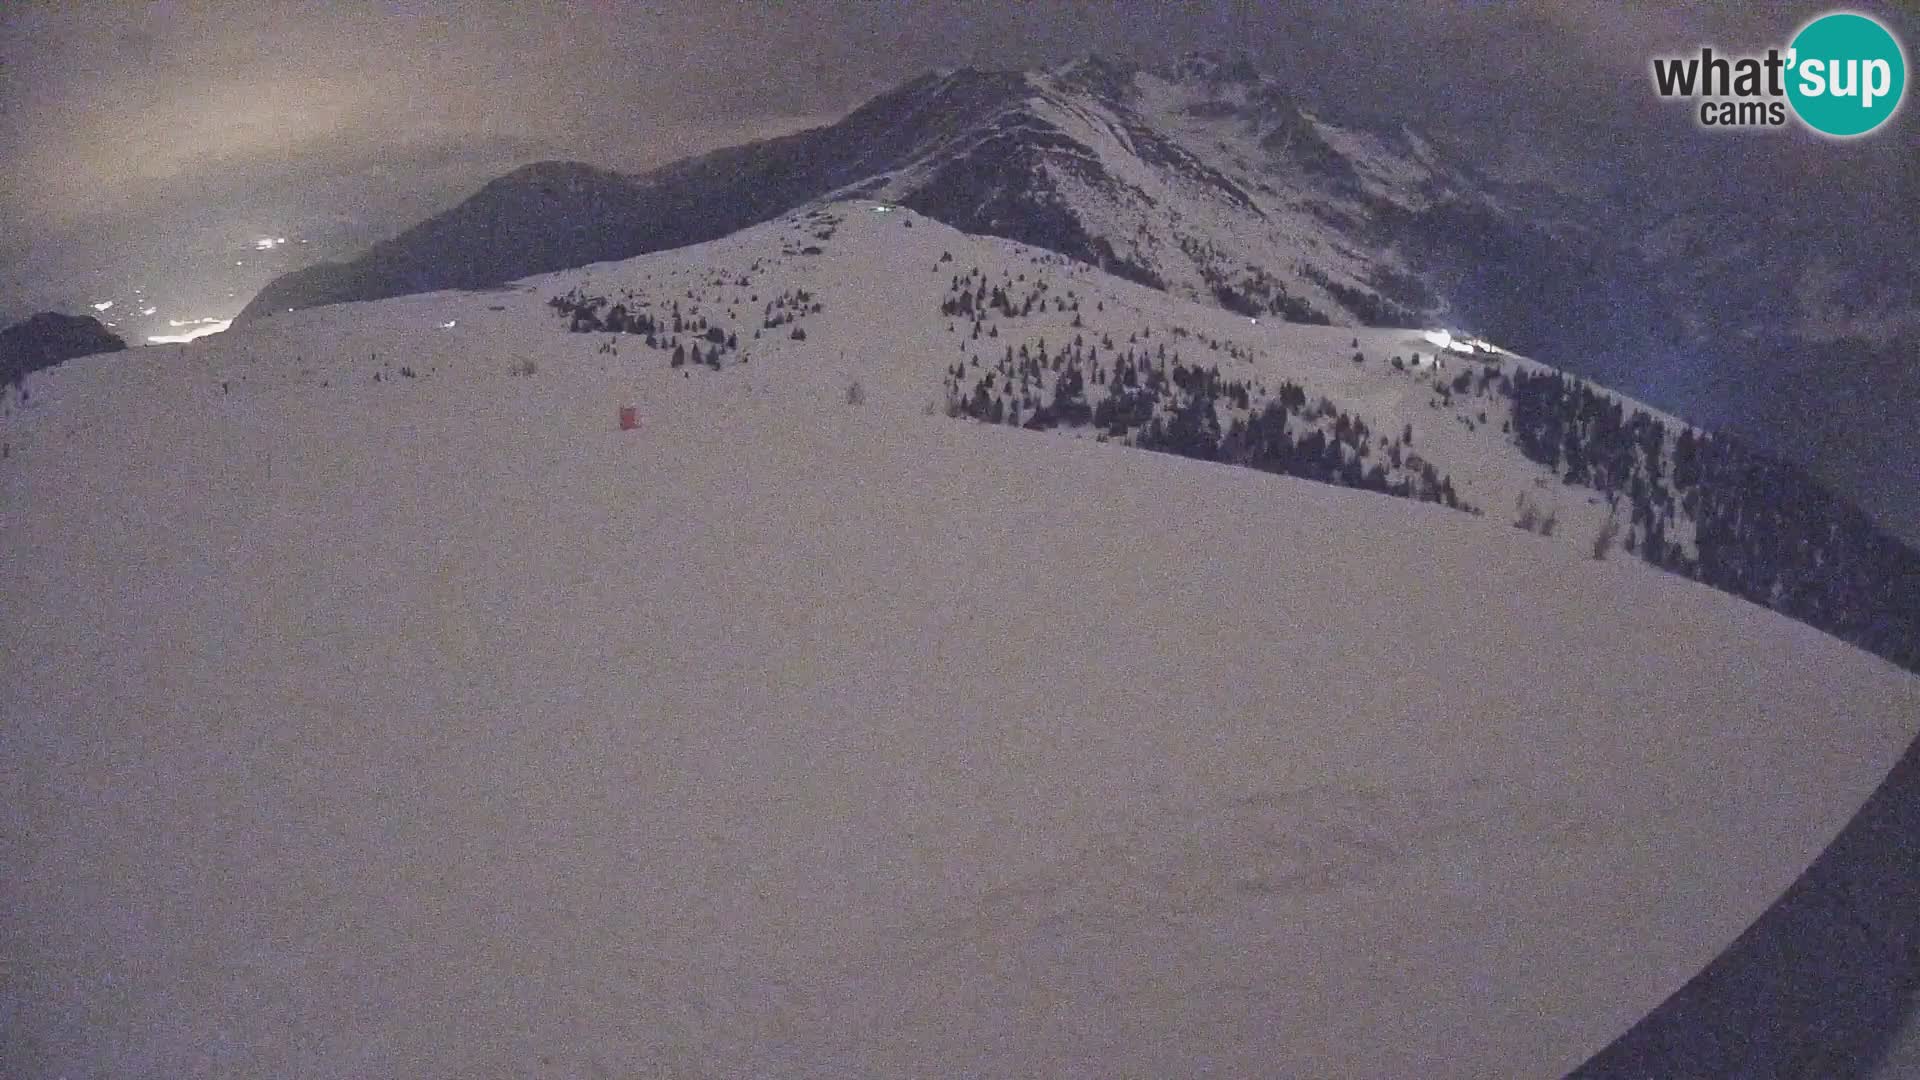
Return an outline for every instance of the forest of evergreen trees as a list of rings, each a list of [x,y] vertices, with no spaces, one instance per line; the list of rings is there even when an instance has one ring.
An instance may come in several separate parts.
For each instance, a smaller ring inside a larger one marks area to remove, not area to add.
[[[1103,334],[1097,343],[1078,333],[1054,350],[1044,340],[1003,345],[997,362],[984,363],[978,354],[949,366],[946,381],[951,414],[1038,430],[1060,427],[1090,427],[1098,438],[1150,450],[1240,466],[1479,512],[1459,497],[1450,479],[1411,451],[1412,429],[1381,436],[1325,398],[1310,400],[1304,388],[1287,381],[1275,390],[1246,380],[1223,378],[1218,367],[1190,364],[1144,327],[1122,344]],[[945,317],[973,319],[969,341],[996,340],[1000,331],[985,318],[1017,319],[1051,303],[1056,312],[1079,312],[1078,301],[1068,296],[1049,296],[1046,284],[1010,282],[991,285],[972,273],[954,276],[940,310]]]
[[[1561,473],[1567,482],[1589,485],[1631,506],[1630,550],[1661,567],[1799,619],[1910,670],[1920,671],[1920,558],[1851,505],[1833,495],[1803,470],[1754,452],[1732,439],[1683,429],[1673,441],[1669,463],[1667,426],[1639,411],[1627,418],[1619,401],[1559,374],[1522,374],[1512,380],[1514,441],[1529,458]],[[1680,512],[1695,524],[1694,553],[1667,539]]]
[[[590,295],[578,287],[549,299],[548,305],[568,320],[569,332],[638,336],[646,347],[668,353],[671,368],[703,365],[718,370],[730,355],[746,362],[738,333],[709,320],[693,302],[684,312],[678,299],[668,302],[664,309],[655,314],[649,302],[628,290],[617,303],[604,296]],[[806,331],[799,324],[806,316],[823,311],[823,305],[810,291],[794,288],[764,301],[760,328],[751,334],[758,338],[762,331],[788,327],[786,337],[805,341]],[[726,285],[744,289],[750,284],[744,276]],[[762,303],[756,293],[743,299],[753,303]],[[698,296],[689,289],[690,301]]]
[[[1526,457],[1553,470],[1566,484],[1594,489],[1622,510],[1621,546],[1648,562],[1795,617],[1911,670],[1920,670],[1920,557],[1799,469],[1756,453],[1734,440],[1666,423],[1564,374],[1484,366],[1436,382],[1437,405],[1450,406],[1455,395],[1507,397],[1511,402],[1510,437]],[[1184,360],[1144,328],[1122,343],[1081,335],[1050,349],[1045,340],[1017,345],[995,343],[1002,356],[989,364],[977,353],[947,370],[953,413],[1032,429],[1085,425],[1105,440],[1481,512],[1461,501],[1450,480],[1413,452],[1411,427],[1389,438],[1371,433],[1365,423],[1288,381],[1273,390]],[[1045,283],[989,285],[978,272],[955,276],[941,314],[971,321],[971,342],[1000,338],[997,320],[1021,318],[1042,307],[1079,312],[1078,301],[1048,295]]]

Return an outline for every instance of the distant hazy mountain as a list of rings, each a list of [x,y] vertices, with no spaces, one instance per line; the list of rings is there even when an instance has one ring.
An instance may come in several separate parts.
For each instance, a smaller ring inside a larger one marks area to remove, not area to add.
[[[126,349],[125,342],[92,317],[45,312],[33,316],[0,330],[0,384],[17,384],[28,374],[76,357]]]

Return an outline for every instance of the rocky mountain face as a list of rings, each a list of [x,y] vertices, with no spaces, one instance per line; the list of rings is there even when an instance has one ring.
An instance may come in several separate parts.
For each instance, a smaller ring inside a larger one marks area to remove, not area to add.
[[[569,162],[533,165],[490,183],[466,202],[345,264],[322,264],[275,281],[246,308],[242,320],[288,309],[454,287],[486,287],[531,274],[714,239],[824,196],[858,194],[892,200],[966,231],[1034,243],[1142,283],[1242,312],[1308,322],[1403,325],[1447,317],[1499,334],[1507,325],[1548,325],[1589,316],[1604,303],[1589,296],[1596,274],[1621,282],[1625,252],[1594,253],[1590,236],[1551,228],[1502,200],[1497,185],[1411,130],[1363,130],[1326,123],[1243,60],[1199,54],[1161,71],[1093,57],[1047,72],[1001,73],[967,70],[930,74],[874,101],[832,126],[709,154],[632,178]],[[1519,267],[1548,260],[1563,268],[1547,286]],[[1565,318],[1540,317],[1540,306],[1558,302]]]
[[[0,385],[17,385],[29,374],[73,358],[98,353],[125,350],[125,342],[92,317],[44,312],[0,330]]]

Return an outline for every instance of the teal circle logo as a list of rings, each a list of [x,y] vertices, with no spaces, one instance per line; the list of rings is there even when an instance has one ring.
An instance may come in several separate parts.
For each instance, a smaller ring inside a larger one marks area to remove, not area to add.
[[[1803,27],[1790,44],[1787,95],[1796,114],[1814,130],[1833,137],[1854,137],[1875,130],[1893,116],[1903,99],[1906,81],[1906,60],[1900,44],[1886,28],[1868,16],[1845,12],[1820,16]]]

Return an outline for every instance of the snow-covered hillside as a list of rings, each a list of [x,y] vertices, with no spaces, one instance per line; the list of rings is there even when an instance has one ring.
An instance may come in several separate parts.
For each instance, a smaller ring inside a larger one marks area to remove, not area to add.
[[[608,332],[602,348],[639,350],[642,367],[681,352],[684,363],[724,367],[754,356],[945,357],[939,401],[928,400],[931,365],[915,360],[883,368],[895,391],[948,414],[1103,439],[1431,501],[1510,522],[1596,553],[1615,549],[1787,612],[1906,665],[1920,664],[1920,559],[1801,474],[1633,401],[1510,353],[1437,350],[1430,332],[1313,327],[1240,316],[1123,282],[1055,253],[961,236],[902,207],[856,201],[814,206],[720,244],[591,272],[558,274],[532,283],[575,332]]]
[[[185,345],[75,361],[36,375],[0,421],[0,596],[0,847],[6,967],[0,1073],[32,1075],[1563,1075],[1661,1001],[1743,929],[1834,835],[1920,726],[1920,680],[1808,626],[1632,559],[1590,557],[1606,499],[1524,454],[1500,428],[1522,399],[1446,380],[1538,370],[1515,356],[1411,369],[1421,334],[1269,325],[1120,281],[1050,253],[957,233],[910,211],[839,202],[698,247],[533,279],[495,292],[435,294],[296,312]],[[1390,459],[1408,500],[1117,445],[1173,423],[1192,390],[1160,391],[1143,426],[1081,426],[1060,378],[1081,370],[1090,414],[1125,359],[1145,385],[1164,345],[1188,385],[1239,385],[1250,418],[1292,384],[1321,410],[1279,405],[1287,442]],[[1017,314],[944,314],[965,285],[1002,291]],[[1013,371],[984,392],[1001,425],[961,419],[1009,347]],[[1511,526],[1520,494],[1561,523],[1552,538]],[[1475,514],[1430,503],[1416,453]],[[1051,428],[1005,424],[1030,394]]]
[[[1378,464],[1378,486],[1511,522],[1525,518],[1570,544],[1589,547],[1610,517],[1630,545],[1651,526],[1590,487],[1563,485],[1557,473],[1524,457],[1509,438],[1512,378],[1546,368],[1510,354],[1473,359],[1437,350],[1420,330],[1309,326],[1239,315],[1126,282],[1053,252],[955,231],[897,204],[853,200],[819,204],[719,241],[652,256],[532,278],[496,293],[431,296],[384,306],[355,353],[378,358],[344,378],[399,377],[401,367],[430,378],[471,378],[473,339],[503,350],[590,349],[597,365],[655,379],[680,351],[689,377],[712,378],[709,356],[767,394],[794,396],[796,409],[841,394],[857,378],[891,410],[932,408],[1033,426],[1036,407],[1055,402],[1059,374],[1079,372],[1086,409],[1080,424],[1040,418],[1068,435],[1162,445],[1166,438],[1148,431],[1152,418],[1172,424],[1187,401],[1187,371],[1233,399],[1210,400],[1216,436],[1294,388],[1288,432],[1300,441],[1321,432],[1312,454],[1331,463],[1322,478],[1364,487]],[[310,318],[285,313],[224,346],[220,382],[243,394],[261,378],[318,382],[274,360],[304,351]],[[1663,526],[1683,547],[1690,523],[1679,506],[1664,507]],[[1685,425],[1630,401],[1630,407],[1668,426],[1662,458]],[[1110,396],[1125,407],[1125,435],[1097,407]],[[586,333],[583,340],[555,343],[552,332],[569,327]],[[642,411],[679,410],[671,395]]]

